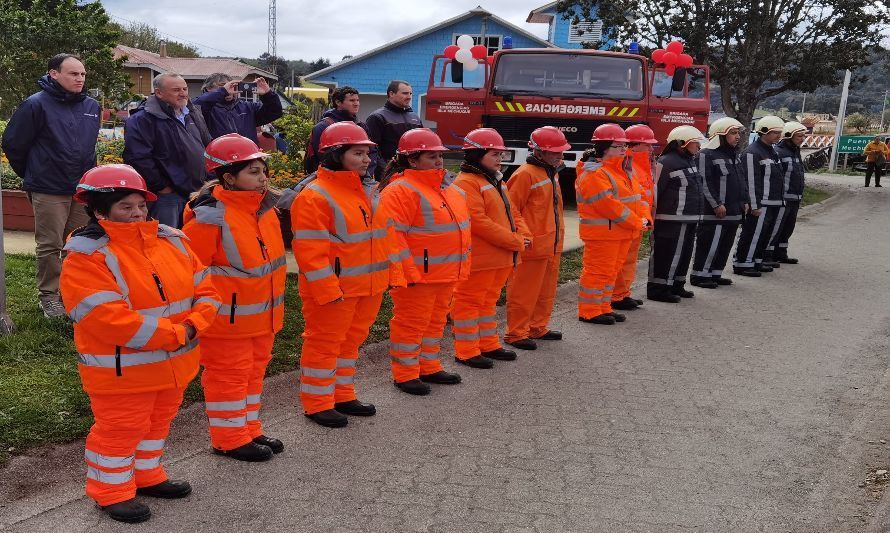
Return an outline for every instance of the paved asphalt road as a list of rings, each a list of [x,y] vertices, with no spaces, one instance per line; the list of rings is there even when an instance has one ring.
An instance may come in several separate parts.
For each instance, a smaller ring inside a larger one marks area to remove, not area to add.
[[[200,404],[186,409],[175,422],[167,462],[171,475],[191,480],[195,491],[186,501],[151,501],[154,517],[146,524],[123,528],[104,517],[82,494],[82,442],[16,458],[0,474],[0,530],[66,532],[161,531],[166,533],[204,531],[543,531],[726,531],[890,531],[890,504],[881,498],[881,485],[865,484],[875,470],[890,467],[890,421],[888,333],[890,326],[890,189],[850,189],[809,213],[799,225],[790,250],[802,261],[759,279],[736,279],[736,285],[714,291],[698,289],[695,300],[676,305],[648,302],[623,324],[608,327],[582,324],[576,320],[573,283],[562,287],[552,326],[565,331],[566,341],[549,343],[491,371],[460,368],[465,383],[455,387],[437,387],[428,398],[409,397],[391,386],[385,345],[369,346],[360,363],[358,385],[362,399],[376,402],[380,414],[372,419],[353,419],[347,429],[325,430],[305,420],[297,406],[295,374],[279,376],[267,381],[266,432],[283,440],[288,449],[269,463],[248,466],[210,454]]]

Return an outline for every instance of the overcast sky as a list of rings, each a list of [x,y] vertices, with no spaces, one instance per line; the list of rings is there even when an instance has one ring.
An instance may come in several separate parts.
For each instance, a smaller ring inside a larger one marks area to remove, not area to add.
[[[342,0],[277,0],[278,55],[284,58],[314,60],[322,56],[336,62],[346,55],[355,55],[459,15],[476,7],[481,0],[426,0],[422,3],[409,0],[346,1]],[[202,55],[227,55],[247,57],[257,57],[267,50],[268,0],[101,0],[104,6],[117,22],[138,21],[152,25],[172,39],[188,42],[198,46]],[[529,24],[525,22],[530,11],[548,3],[542,0],[486,0],[482,5],[486,10],[546,39],[547,24]]]

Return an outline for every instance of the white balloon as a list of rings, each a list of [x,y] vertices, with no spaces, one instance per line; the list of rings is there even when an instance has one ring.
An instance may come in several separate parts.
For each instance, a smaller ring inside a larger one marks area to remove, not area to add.
[[[457,51],[455,55],[455,59],[459,62],[465,64],[465,65],[471,62],[476,62],[472,55],[472,52],[468,49],[461,48]]]
[[[474,58],[471,62],[463,64],[464,68],[465,71],[470,72],[474,71],[480,66],[478,62]]]
[[[474,41],[472,37],[468,35],[461,35],[457,40],[457,45],[460,49],[464,49],[468,50],[474,46]]]

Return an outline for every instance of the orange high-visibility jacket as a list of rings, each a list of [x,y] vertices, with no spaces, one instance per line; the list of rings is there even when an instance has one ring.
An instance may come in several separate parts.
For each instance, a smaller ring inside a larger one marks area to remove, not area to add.
[[[274,206],[278,199],[276,194],[250,191],[229,191],[218,185],[190,201],[185,210],[183,231],[190,239],[190,246],[202,262],[210,268],[211,277],[222,302],[219,313],[207,336],[226,338],[243,338],[277,333],[283,325],[286,266],[285,250],[279,222]]]
[[[519,252],[524,249],[524,239],[532,239],[531,234],[520,213],[510,202],[506,186],[500,178],[495,182],[482,174],[461,171],[454,183],[465,192],[471,222],[470,226],[472,238],[471,270],[475,271],[515,266],[519,259]]]
[[[640,205],[643,190],[625,172],[622,166],[624,158],[612,158],[601,162],[578,162],[577,171],[579,177],[576,182],[576,190],[580,227],[581,240],[618,240],[635,238],[642,229],[642,219],[638,213],[643,209]]]
[[[444,185],[445,169],[417,171],[409,168],[381,192],[380,205],[392,219],[405,277],[408,283],[440,283],[462,281],[470,276],[470,248],[471,240],[469,214],[463,190],[455,186]]]
[[[60,287],[66,310],[74,323],[74,341],[79,354],[79,368],[84,390],[89,393],[132,393],[185,387],[197,374],[199,361],[198,340],[194,339],[187,343],[185,323],[190,323],[199,333],[207,330],[215,319],[220,303],[206,268],[185,243],[187,237],[180,231],[154,222],[116,223],[103,220],[86,226],[74,232],[64,248],[68,253],[63,264]]]
[[[563,248],[564,231],[563,201],[557,173],[553,172],[552,178],[547,168],[538,165],[527,163],[519,167],[510,178],[507,183],[511,203],[521,214],[533,237],[532,247],[522,252],[522,258],[532,259],[552,256],[561,253]]]
[[[292,249],[299,268],[302,284],[319,305],[343,298],[376,295],[391,287],[406,286],[398,249],[388,215],[377,206],[378,198],[376,183],[365,188],[358,173],[349,171],[332,171],[320,166],[316,179],[309,183],[296,197],[290,209],[294,237]]]
[[[632,164],[632,178],[641,186],[643,193],[643,206],[648,214],[644,215],[652,223],[652,210],[654,206],[654,184],[650,154],[646,152],[630,152]]]

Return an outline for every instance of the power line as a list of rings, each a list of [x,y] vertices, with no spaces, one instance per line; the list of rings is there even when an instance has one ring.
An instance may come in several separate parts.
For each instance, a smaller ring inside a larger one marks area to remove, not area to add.
[[[186,39],[163,32],[155,28],[155,31],[160,35],[164,37],[200,48],[212,50],[219,52],[231,57],[241,57],[242,55],[203,44]],[[138,22],[108,13],[111,18],[132,24],[145,24],[141,22]]]

